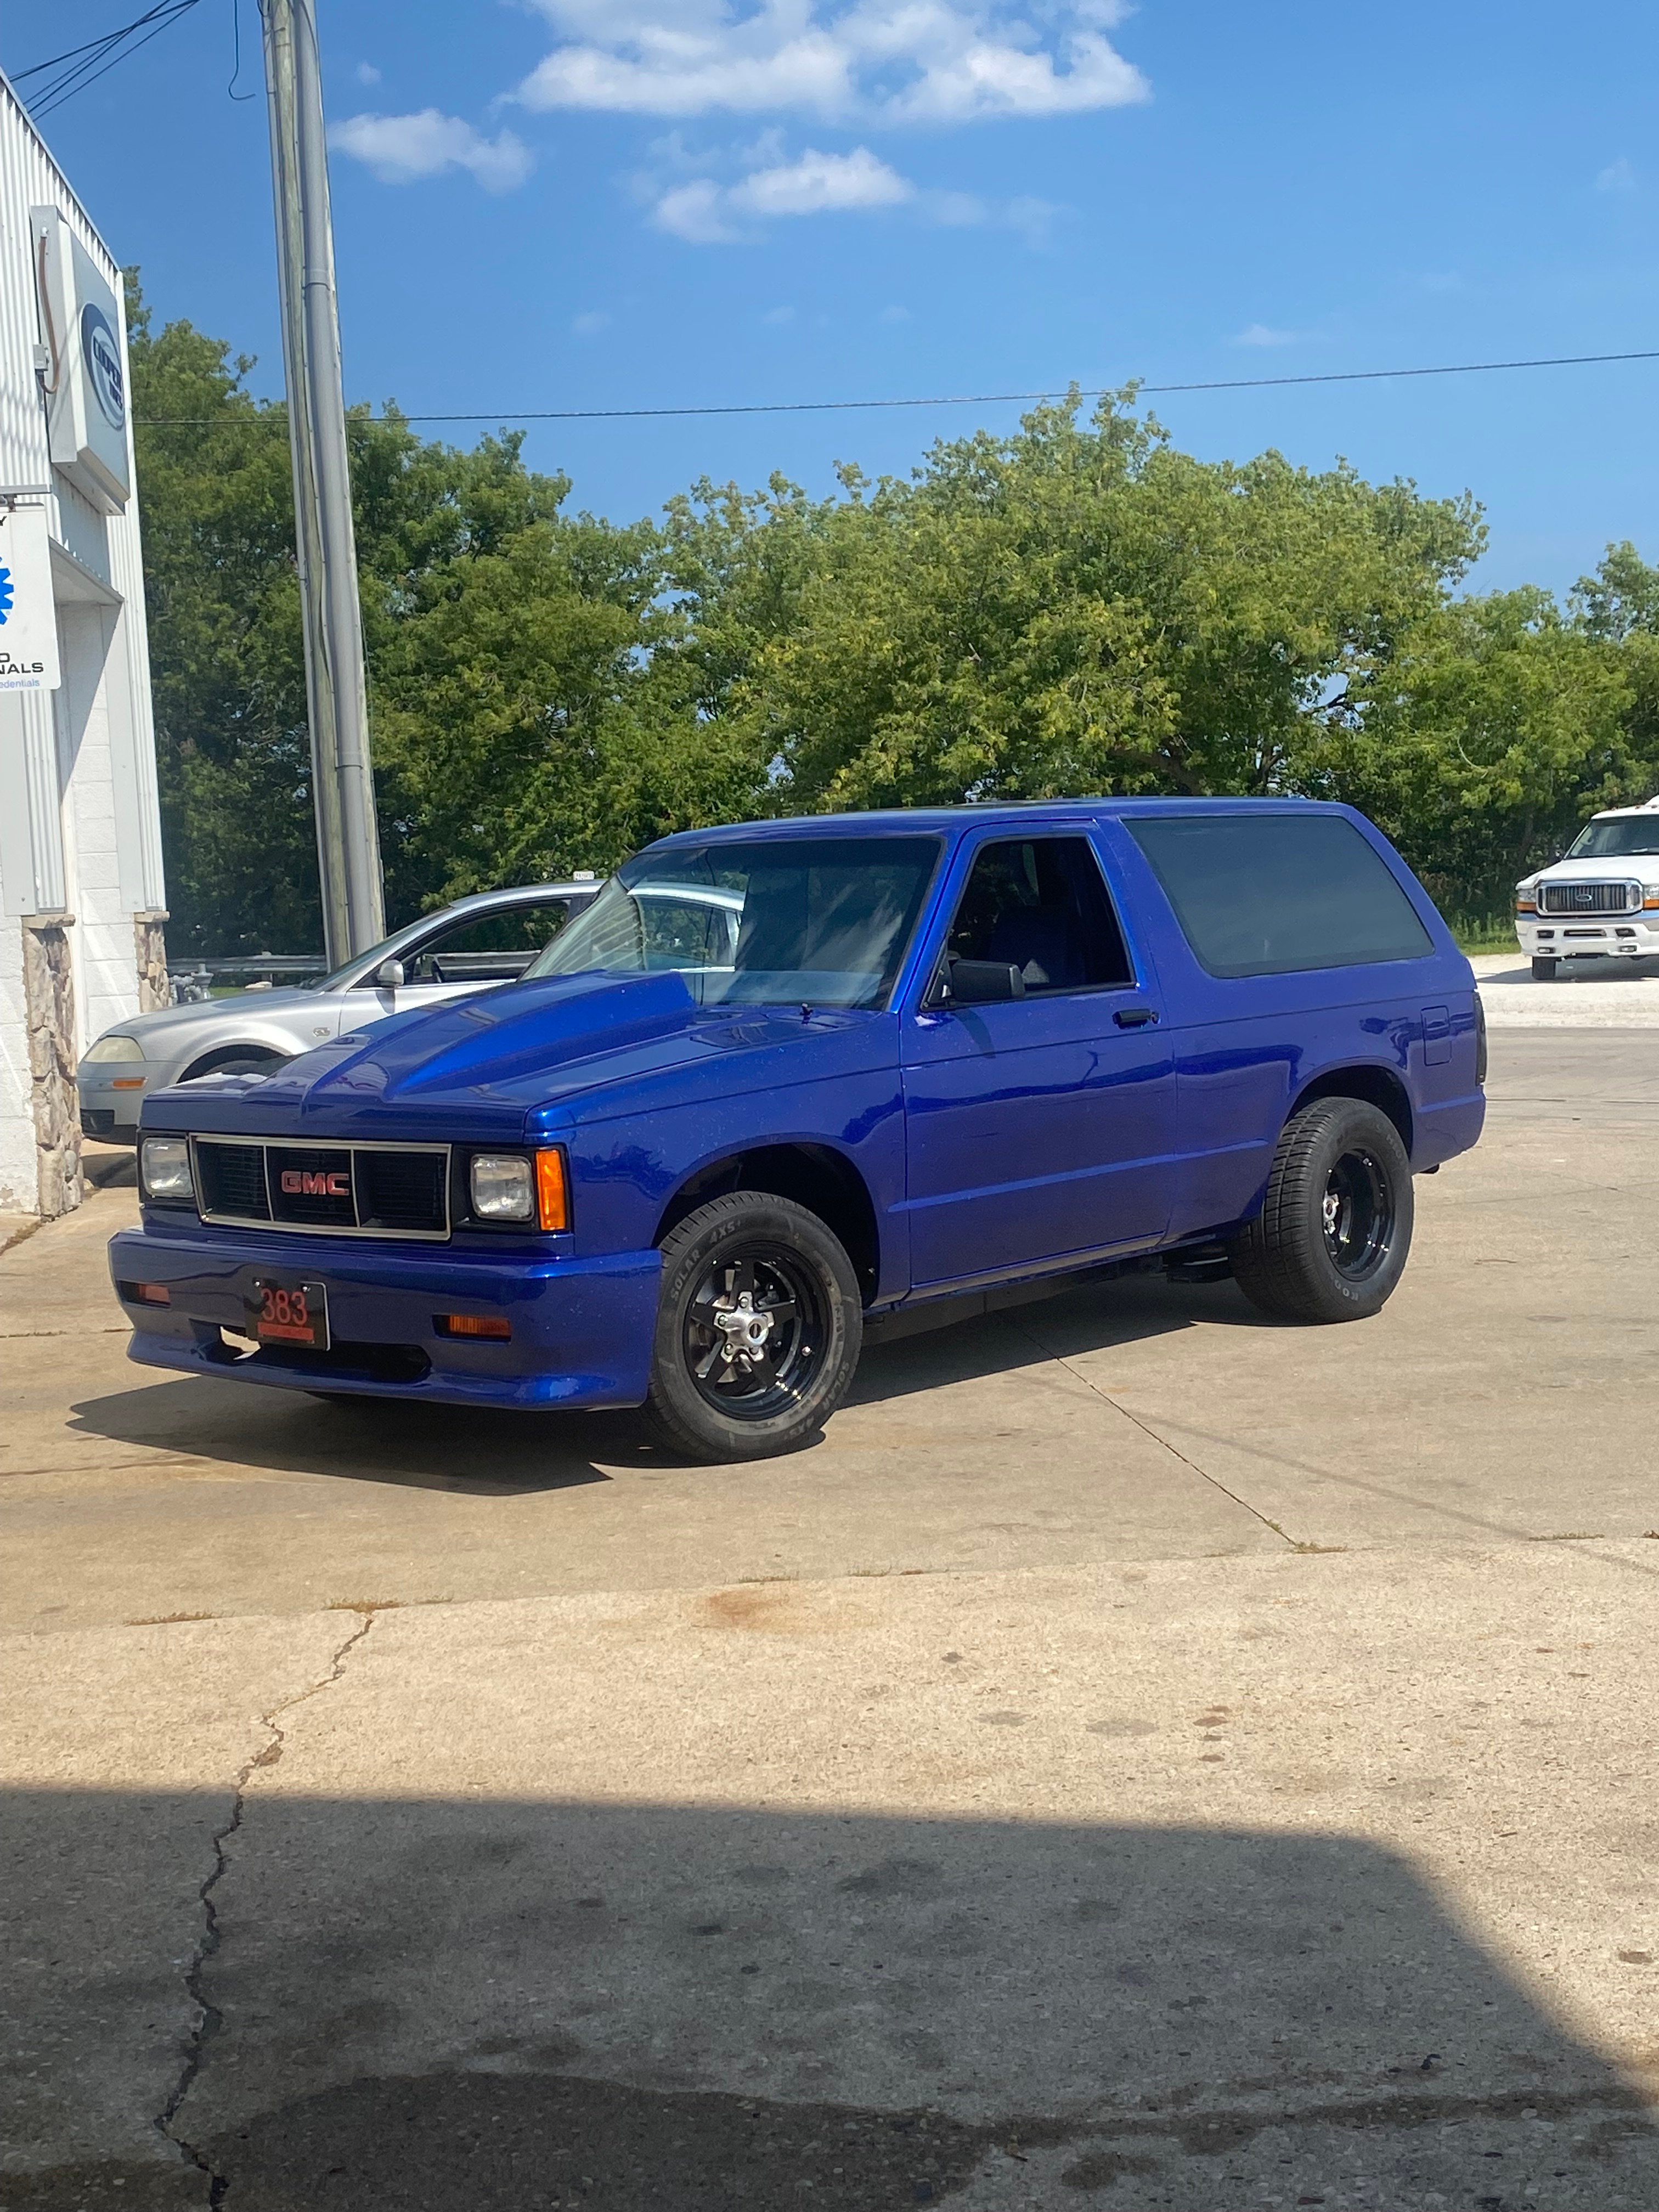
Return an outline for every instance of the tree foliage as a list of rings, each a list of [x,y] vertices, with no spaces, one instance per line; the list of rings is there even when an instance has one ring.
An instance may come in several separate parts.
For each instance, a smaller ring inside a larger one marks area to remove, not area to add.
[[[781,477],[755,494],[704,482],[668,503],[662,522],[618,526],[567,510],[568,480],[529,471],[510,433],[465,451],[419,439],[392,409],[350,421],[356,514],[389,911],[400,918],[460,891],[614,862],[665,830],[770,812],[1113,792],[1306,793],[1347,798],[1378,819],[1452,909],[1489,911],[1595,809],[1659,789],[1659,572],[1620,545],[1562,607],[1540,590],[1459,596],[1485,538],[1474,501],[1425,499],[1409,482],[1371,485],[1346,465],[1311,472],[1271,452],[1243,464],[1203,462],[1177,451],[1126,387],[1084,421],[1075,403],[1036,410],[1011,437],[981,433],[936,444],[909,477],[872,480],[844,465],[836,495],[817,501]],[[286,420],[246,392],[248,362],[182,323],[154,335],[134,294],[133,362],[163,801],[177,942],[315,942],[316,875]]]

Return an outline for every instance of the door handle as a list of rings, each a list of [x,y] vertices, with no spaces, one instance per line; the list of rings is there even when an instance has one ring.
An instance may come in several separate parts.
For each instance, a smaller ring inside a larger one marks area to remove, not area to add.
[[[1125,1029],[1134,1029],[1155,1024],[1159,1018],[1156,1009],[1149,1006],[1133,1006],[1115,1010],[1113,1019],[1118,1027]]]

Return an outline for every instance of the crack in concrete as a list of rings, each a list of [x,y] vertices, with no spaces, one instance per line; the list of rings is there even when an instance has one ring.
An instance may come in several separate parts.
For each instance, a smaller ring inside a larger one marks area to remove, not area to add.
[[[1050,1349],[1028,1324],[1015,1324],[1045,1358],[1065,1370],[1146,1436],[1202,1480],[1261,1522],[1294,1552],[1315,1548],[1295,1540],[1278,1523],[1230,1488],[1103,1389],[1066,1357]]]
[[[354,1608],[360,1624],[334,1652],[327,1674],[259,1717],[270,1739],[245,1762],[235,1778],[230,1819],[211,1836],[214,1863],[198,1894],[203,1912],[202,1933],[184,1978],[185,1991],[198,2013],[173,2089],[152,2124],[209,2182],[208,2204],[216,2212],[223,2205],[230,2184],[198,2146],[174,2130],[174,2121],[200,2074],[209,2046],[222,2026],[222,2015],[206,1994],[204,1982],[208,1963],[219,1949],[221,1938],[213,1893],[228,1870],[227,1844],[242,1826],[247,1785],[255,1771],[277,1763],[287,1741],[281,1718],[340,1680],[349,1653],[366,1637],[373,1625],[374,1611]]]

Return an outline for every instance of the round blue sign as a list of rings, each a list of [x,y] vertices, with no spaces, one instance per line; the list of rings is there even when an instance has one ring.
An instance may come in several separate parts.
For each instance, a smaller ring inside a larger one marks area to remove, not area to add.
[[[89,304],[83,308],[81,321],[82,346],[88,380],[100,410],[112,429],[122,430],[125,423],[125,366],[118,342],[106,316],[97,306]]]

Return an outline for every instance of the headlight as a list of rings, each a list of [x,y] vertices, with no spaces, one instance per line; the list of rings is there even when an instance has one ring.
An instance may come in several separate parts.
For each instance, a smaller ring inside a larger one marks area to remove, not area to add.
[[[471,1210],[475,1217],[483,1220],[529,1222],[533,1217],[535,1195],[532,1162],[522,1155],[475,1155],[471,1164],[470,1185]]]
[[[83,1064],[120,1061],[142,1061],[145,1056],[141,1043],[134,1037],[119,1034],[109,1034],[98,1038],[82,1056]]]
[[[153,1199],[173,1201],[191,1201],[195,1197],[188,1138],[166,1137],[144,1137],[142,1146],[142,1178],[145,1194]]]

